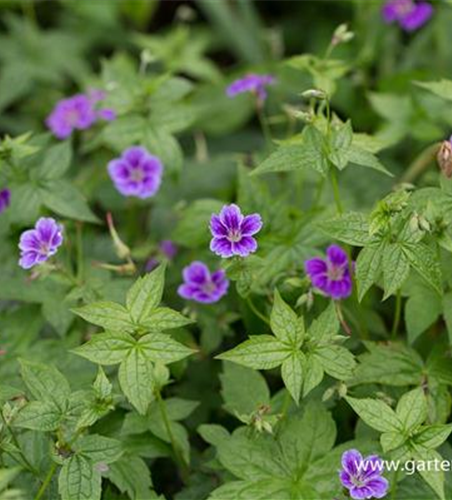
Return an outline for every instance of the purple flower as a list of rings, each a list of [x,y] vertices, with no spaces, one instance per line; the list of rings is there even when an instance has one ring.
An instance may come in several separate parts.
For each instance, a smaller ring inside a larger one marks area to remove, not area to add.
[[[414,31],[420,28],[429,20],[433,13],[433,8],[430,3],[423,1],[416,2],[413,0],[388,0],[385,4],[382,10],[383,19],[388,23],[397,22],[401,27],[403,29],[408,32]]]
[[[226,278],[224,270],[218,270],[212,273],[204,263],[199,261],[194,261],[188,266],[184,268],[183,273],[184,284],[180,285],[178,289],[178,294],[183,298],[196,301],[202,303],[213,303],[219,301],[227,292],[229,285],[229,280]]]
[[[144,147],[132,146],[124,151],[120,157],[109,162],[108,167],[109,174],[119,192],[126,196],[134,196],[143,199],[151,197],[156,194],[160,186],[163,169],[163,166],[159,158],[150,154]]]
[[[11,199],[11,194],[10,190],[5,188],[5,189],[0,190],[0,213],[1,213],[9,207]]]
[[[52,218],[40,218],[36,223],[34,229],[23,232],[20,238],[19,247],[21,251],[21,257],[18,264],[24,269],[28,269],[34,266],[42,263],[46,261],[57,252],[58,247],[63,243],[63,227]]]
[[[176,255],[178,251],[178,249],[175,243],[174,243],[170,240],[164,240],[160,242],[159,247],[160,252],[169,260],[172,260]]]
[[[327,250],[327,255],[326,259],[316,257],[305,261],[305,270],[311,280],[313,286],[336,300],[346,298],[352,294],[352,280],[350,271],[350,267],[347,254],[342,248],[336,245],[330,245]]]
[[[238,94],[246,92],[250,92],[256,95],[259,101],[263,101],[267,98],[266,86],[270,85],[275,83],[275,78],[270,75],[249,74],[244,77],[233,82],[227,87],[226,91],[227,97],[234,97]]]
[[[97,109],[97,104],[105,98],[105,92],[98,90],[92,90],[88,95],[82,94],[78,94],[58,102],[52,112],[46,120],[46,124],[48,127],[58,139],[65,139],[71,135],[74,130],[84,130],[89,128],[99,119],[109,121],[115,119],[115,112],[109,108]]]
[[[177,245],[170,240],[162,240],[158,246],[158,250],[162,257],[163,257],[170,261],[175,257],[178,251]],[[151,272],[154,269],[159,265],[160,261],[156,256],[151,256],[146,263],[145,268],[147,272]]]
[[[383,468],[383,462],[378,456],[373,455],[363,458],[361,454],[358,450],[352,449],[343,453],[341,462],[342,464],[342,470],[338,472],[340,480],[343,486],[349,490],[351,498],[358,500],[377,498],[382,498],[386,495],[389,484],[387,480],[382,476]]]
[[[263,224],[260,214],[255,214],[244,216],[237,205],[231,204],[223,207],[219,215],[213,214],[210,223],[210,229],[213,237],[210,243],[210,249],[216,254],[224,258],[228,258],[236,255],[245,257],[257,250],[257,242],[252,236],[261,230]]]

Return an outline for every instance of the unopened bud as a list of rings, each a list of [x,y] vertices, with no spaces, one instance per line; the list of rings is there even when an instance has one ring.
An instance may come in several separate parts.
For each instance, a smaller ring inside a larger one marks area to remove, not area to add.
[[[448,179],[452,177],[452,144],[448,139],[447,141],[443,141],[438,151],[437,156],[437,161],[440,168],[442,172]]]
[[[113,220],[111,213],[107,213],[107,222],[116,252],[119,258],[126,259],[130,257],[131,252],[129,248],[120,238],[115,228]]]
[[[322,90],[318,89],[310,89],[305,91],[300,95],[303,97],[307,99],[311,99],[312,98],[316,99],[323,100],[327,98],[327,94]]]
[[[342,43],[346,43],[353,39],[354,37],[354,33],[348,30],[348,28],[347,24],[341,24],[335,31],[332,38],[331,45],[336,46]]]

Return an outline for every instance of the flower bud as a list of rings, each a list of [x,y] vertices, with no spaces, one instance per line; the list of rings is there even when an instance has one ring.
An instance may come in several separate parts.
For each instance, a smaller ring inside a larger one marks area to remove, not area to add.
[[[341,24],[335,31],[332,38],[331,43],[334,47],[342,43],[346,43],[350,41],[354,38],[354,33],[348,30],[348,28],[347,24]]]
[[[129,248],[126,244],[122,242],[115,228],[113,220],[111,213],[107,213],[107,222],[116,252],[117,256],[122,259],[126,259],[130,257],[131,252]]]
[[[307,99],[311,99],[312,98],[316,99],[323,100],[327,98],[327,94],[322,90],[318,89],[310,89],[301,93],[301,96]]]
[[[437,162],[441,170],[444,175],[448,179],[452,177],[452,144],[448,139],[447,141],[443,141],[438,151],[437,156]]]

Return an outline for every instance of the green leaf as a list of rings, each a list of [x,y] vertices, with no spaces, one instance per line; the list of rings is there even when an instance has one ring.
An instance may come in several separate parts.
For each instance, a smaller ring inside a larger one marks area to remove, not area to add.
[[[291,354],[291,349],[283,344],[273,336],[269,335],[260,335],[258,336],[250,336],[249,340],[244,342],[235,348],[220,355],[216,358],[234,362],[255,369],[271,369],[281,365],[286,358]]]
[[[90,460],[93,464],[100,463],[111,464],[120,458],[123,452],[121,441],[95,434],[81,436],[76,442],[73,449],[80,455],[82,455]]]
[[[126,454],[117,461],[109,466],[108,478],[119,490],[123,494],[134,500],[149,500],[157,497],[152,496],[151,490],[152,486],[151,473],[145,461],[139,457],[135,455]]]
[[[139,278],[128,291],[126,301],[127,309],[132,319],[135,323],[139,323],[154,309],[159,305],[162,299],[165,277],[165,265],[161,265],[153,271],[145,276]]]
[[[140,320],[140,325],[150,332],[160,332],[165,330],[179,328],[190,324],[194,321],[186,317],[177,311],[166,307],[159,307],[149,312],[147,315]]]
[[[408,276],[410,268],[408,260],[403,252],[401,247],[398,243],[386,245],[384,249],[382,267],[383,267],[384,295],[383,300],[385,300],[399,290]]]
[[[358,298],[360,302],[369,289],[377,280],[379,276],[381,268],[381,263],[384,252],[385,244],[384,242],[380,242],[365,247],[361,250],[356,261],[356,276],[358,292]]]
[[[304,397],[313,389],[319,385],[322,380],[324,375],[324,371],[322,365],[315,355],[307,354],[304,369],[303,397]]]
[[[313,321],[308,330],[308,334],[312,341],[318,344],[332,340],[338,333],[340,325],[337,315],[336,309],[332,301],[325,310]]]
[[[413,290],[415,291],[410,290],[410,295],[405,304],[404,317],[407,330],[409,343],[413,344],[418,337],[432,325],[433,325],[441,314],[443,309],[441,298],[432,288],[428,286]],[[446,294],[443,299],[446,300]]]
[[[394,411],[387,404],[380,400],[368,398],[358,399],[347,396],[345,399],[364,422],[371,427],[381,432],[402,432],[402,423]]]
[[[112,302],[104,301],[106,302],[94,302],[79,308],[73,309],[73,312],[83,318],[88,322],[102,327],[108,330],[132,332],[134,331],[135,327],[126,308],[119,304]]]
[[[281,371],[282,378],[285,385],[297,405],[298,404],[303,383],[304,355],[300,350],[292,353],[288,358],[283,361]]]
[[[377,344],[366,342],[366,347],[370,351],[359,356],[359,363],[355,371],[353,380],[347,380],[348,385],[369,384],[381,384],[393,386],[400,386],[419,385],[422,381],[424,369],[424,362],[417,352],[410,348],[400,343],[392,343],[388,345]]]
[[[353,144],[350,148],[348,154],[348,159],[350,163],[356,164],[360,166],[367,167],[373,169],[391,177],[394,175],[384,167],[384,166],[374,154],[369,151],[365,150],[360,147]]]
[[[283,144],[252,172],[252,176],[264,173],[297,170],[306,170],[313,169],[325,177],[329,168],[325,140],[321,132],[314,125],[307,125],[300,136],[296,141],[292,140]]]
[[[93,214],[81,192],[68,181],[64,180],[50,180],[45,183],[41,189],[41,193],[42,201],[46,207],[60,215],[66,217],[76,220],[94,223],[98,223],[99,219]]]
[[[190,204],[183,212],[170,238],[177,243],[189,248],[196,248],[202,245],[207,245],[211,237],[210,233],[208,230],[210,219],[213,213],[218,213],[222,208],[224,203],[218,200],[206,199],[199,199]]]
[[[446,100],[452,100],[452,81],[447,79],[440,79],[442,80],[428,82],[414,81],[413,83],[418,86],[425,89]]]
[[[48,365],[22,360],[20,360],[22,378],[28,389],[35,399],[54,403],[60,409],[64,408],[71,391],[67,379],[52,365]]]
[[[444,425],[440,424],[424,426],[421,431],[416,434],[413,440],[416,445],[428,449],[435,449],[442,445],[445,442],[452,431],[452,424]]]
[[[143,137],[142,142],[152,154],[156,156],[162,161],[165,171],[172,172],[179,172],[182,170],[183,162],[183,153],[180,145],[174,136],[162,127],[148,127]]]
[[[62,500],[100,500],[101,496],[101,477],[94,464],[85,457],[76,454],[65,461],[59,475],[58,482],[58,490]]]
[[[150,403],[154,397],[153,364],[143,349],[136,347],[129,351],[126,358],[121,363],[118,374],[119,383],[123,392],[127,398],[140,414],[144,415],[146,412]]]
[[[433,250],[423,243],[409,244],[411,243],[404,243],[402,249],[411,265],[429,285],[433,287],[437,292],[441,294],[443,293],[442,286],[442,278],[439,263]]]
[[[137,349],[141,350],[149,360],[166,364],[173,363],[193,354],[195,351],[174,340],[169,335],[154,333],[148,334],[140,338],[137,344]]]
[[[404,394],[400,399],[397,405],[396,410],[397,416],[404,426],[405,431],[409,432],[412,431],[425,422],[427,415],[427,401],[423,389],[419,387],[420,388],[415,389]]]
[[[427,465],[435,462],[435,460],[440,463],[443,460],[440,454],[432,450],[416,450],[413,456],[414,459],[418,461],[419,465],[417,470],[426,483],[428,484],[441,500],[446,500],[444,494],[444,473],[441,469],[437,470],[432,469]],[[420,464],[424,464],[423,468]]]
[[[331,345],[329,346],[320,346],[315,349],[314,354],[316,358],[322,366],[323,370],[331,376],[340,380],[346,380],[352,376],[356,365],[353,354],[344,347],[336,345]]]
[[[112,385],[105,374],[105,373],[101,366],[99,366],[97,375],[95,380],[93,384],[93,388],[96,394],[97,398],[101,400],[105,399],[111,395],[112,389]]]
[[[304,335],[304,324],[302,316],[299,318],[296,314],[284,301],[277,290],[275,290],[274,298],[274,302],[270,318],[270,324],[272,331],[279,340],[285,344],[287,344],[297,350],[301,345]]]
[[[365,246],[370,242],[371,238],[369,232],[369,225],[366,218],[363,214],[356,212],[348,212],[348,213],[338,216],[320,223],[320,229],[326,233],[330,237],[350,245],[359,246]]]
[[[127,355],[130,350],[135,346],[136,342],[134,338],[127,333],[113,332],[104,332],[106,333],[95,334],[88,342],[73,350],[73,352],[95,363],[103,365],[112,365],[120,363]]]
[[[72,150],[70,141],[64,141],[48,149],[42,163],[39,167],[39,177],[48,180],[53,179],[57,179],[63,176],[69,168],[72,158]]]
[[[270,392],[263,376],[258,372],[249,368],[225,361],[223,364],[223,372],[220,376],[221,384],[222,388],[221,393],[227,410],[234,415],[237,414],[243,414],[248,415],[256,411],[260,406],[269,404],[270,400]]]
[[[443,311],[444,319],[446,324],[448,335],[449,340],[449,344],[452,345],[452,292],[449,292],[443,296]]]
[[[353,132],[350,120],[332,128],[329,143],[330,151],[328,156],[330,161],[340,170],[344,169],[349,162],[349,152],[353,138]]]
[[[15,426],[43,432],[47,432],[56,430],[60,424],[62,417],[61,411],[52,401],[32,401],[25,405],[14,419],[13,424]]]

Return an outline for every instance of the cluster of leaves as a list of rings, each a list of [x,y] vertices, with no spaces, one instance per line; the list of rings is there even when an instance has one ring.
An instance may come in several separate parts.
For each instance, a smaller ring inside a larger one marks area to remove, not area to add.
[[[0,464],[0,499],[73,500],[258,500],[349,499],[338,478],[342,454],[351,448],[389,460],[424,462],[451,460],[452,362],[452,181],[434,165],[440,141],[449,138],[452,121],[446,105],[452,100],[452,81],[434,79],[449,72],[452,10],[444,1],[427,27],[402,39],[394,28],[381,23],[379,2],[336,3],[327,9],[309,9],[305,1],[281,6],[281,28],[268,30],[265,19],[275,20],[269,3],[198,1],[194,8],[183,4],[175,13],[171,3],[125,0],[118,2],[49,2],[24,2],[22,13],[16,5],[0,5],[2,33],[0,47],[0,187],[11,190],[11,205],[0,213]],[[131,145],[143,145],[165,166],[161,188],[151,200],[126,199],[116,192],[107,174],[106,164]],[[219,260],[209,249],[209,218],[229,202],[237,203],[244,214],[260,213],[264,224],[257,237],[258,251],[248,257]],[[106,91],[105,105],[117,116],[58,142],[42,126],[57,100],[74,93],[74,87],[84,92],[96,88]],[[303,266],[306,259],[321,255],[332,242],[343,245],[352,262],[353,294],[345,300],[334,300],[314,288]],[[52,216],[64,225],[64,244],[54,259],[27,274],[17,266],[17,239],[41,216]],[[421,467],[416,474],[386,470],[390,497],[397,500],[451,499],[452,479],[442,471]],[[231,284],[227,295],[215,304],[184,303],[177,294],[184,267],[198,259],[213,269],[223,268]],[[272,74],[276,80],[265,103],[249,93],[227,98],[226,85],[248,72]],[[175,15],[170,28],[148,34],[149,21]],[[309,38],[296,38],[292,23],[298,13],[307,22]],[[178,246],[177,257],[164,255],[159,244],[168,239]],[[232,57],[238,62],[237,72],[220,67]],[[339,23],[352,21],[352,33]]]

